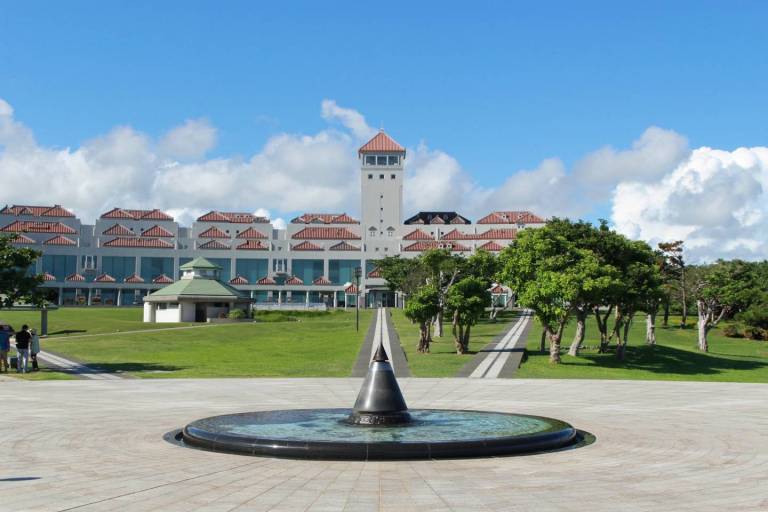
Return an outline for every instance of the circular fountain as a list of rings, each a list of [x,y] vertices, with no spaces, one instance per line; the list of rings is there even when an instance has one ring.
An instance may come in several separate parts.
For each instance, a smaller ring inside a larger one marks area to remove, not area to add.
[[[496,456],[556,450],[577,444],[581,441],[581,434],[569,424],[555,419],[536,416],[481,411],[426,409],[408,409],[383,346],[379,346],[352,409],[320,409],[280,410],[234,414],[211,417],[192,422],[180,432],[180,441],[186,445],[211,451],[252,455],[314,459],[374,460]]]

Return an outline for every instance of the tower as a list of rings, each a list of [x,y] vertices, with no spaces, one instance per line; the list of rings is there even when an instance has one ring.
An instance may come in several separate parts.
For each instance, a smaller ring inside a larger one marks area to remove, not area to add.
[[[359,155],[361,166],[361,221],[365,239],[372,240],[384,238],[389,239],[396,237],[402,224],[403,168],[406,150],[382,130],[376,135],[359,149]]]

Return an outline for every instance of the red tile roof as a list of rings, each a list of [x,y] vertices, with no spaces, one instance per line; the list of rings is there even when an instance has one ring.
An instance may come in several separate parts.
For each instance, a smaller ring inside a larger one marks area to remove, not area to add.
[[[135,236],[135,233],[125,226],[116,223],[102,233],[103,235],[120,236]]]
[[[56,276],[55,276],[47,272],[43,274],[43,281],[55,281],[57,280]]]
[[[349,284],[351,285],[347,286],[344,290],[346,294],[357,294],[358,292],[358,287],[354,284]]]
[[[0,229],[1,232],[20,232],[43,233],[66,234],[77,234],[75,229],[60,222],[45,222],[23,221],[15,221]]]
[[[241,250],[266,250],[270,248],[265,244],[259,240],[248,240],[238,245],[237,245],[236,249]]]
[[[70,281],[81,282],[85,281],[85,277],[77,273],[74,273],[67,276],[66,275],[65,281]]]
[[[95,278],[94,281],[95,282],[113,283],[116,282],[116,279],[108,274],[104,273]]]
[[[371,139],[359,149],[359,154],[374,152],[394,152],[405,153],[405,149],[402,146],[389,136],[382,130]]]
[[[345,241],[343,241],[330,247],[329,246],[329,250],[336,251],[360,251],[360,247],[352,245]]]
[[[229,281],[229,284],[236,285],[246,285],[250,283],[248,281],[245,277],[238,275],[237,276]]]
[[[171,278],[164,274],[162,274],[152,279],[152,283],[159,284],[169,284],[175,282]]]
[[[332,285],[331,281],[324,277],[325,276],[321,276],[317,278],[313,281],[314,286],[315,285],[319,285],[323,286]]]
[[[503,250],[504,247],[494,241],[488,241],[477,248],[483,250],[496,252],[499,251]]]
[[[75,241],[61,235],[60,234],[43,242],[44,245],[73,246],[75,246],[78,244]]]
[[[103,247],[119,247],[142,248],[150,248],[173,249],[174,244],[165,240],[154,238],[131,238],[117,237],[102,244]]]
[[[509,228],[503,229],[491,229],[486,231],[482,233],[478,233],[474,238],[481,240],[512,240],[516,238],[517,230]]]
[[[63,208],[59,205],[49,206],[37,206],[16,205],[9,207],[7,206],[0,210],[0,214],[17,216],[24,215],[28,215],[38,217],[76,217],[73,213]]]
[[[174,237],[174,234],[168,230],[158,225],[154,225],[156,226],[151,227],[141,233],[141,237]]]
[[[276,282],[273,278],[266,276],[257,281],[258,286],[259,285],[274,285],[277,283]]]
[[[419,229],[416,229],[403,237],[403,240],[434,240],[433,236]]]
[[[345,213],[338,214],[332,213],[304,213],[304,214],[291,220],[291,224],[359,224],[359,221],[351,217]]]
[[[344,228],[318,227],[309,227],[301,230],[292,236],[293,239],[327,240],[359,240],[360,237],[348,229]]]
[[[441,240],[470,240],[474,238],[474,235],[470,233],[463,233],[456,229],[454,229],[449,232],[445,234],[441,237]]]
[[[11,243],[18,244],[33,244],[37,243],[33,239],[22,234],[17,234],[16,236],[11,239]]]
[[[367,274],[367,278],[380,278],[382,277],[381,273],[380,268],[376,267],[371,271]]]
[[[295,276],[292,276],[286,280],[285,283],[287,285],[302,285],[305,283],[301,279]]]
[[[235,238],[242,239],[268,239],[268,236],[256,230],[252,227],[249,228],[238,234]]]
[[[142,278],[137,274],[135,273],[130,276],[126,277],[124,280],[125,283],[134,284],[143,283],[145,282],[143,278]]]
[[[497,285],[491,289],[490,292],[493,294],[501,294],[505,292],[504,288],[500,285]]]
[[[204,231],[197,236],[200,238],[209,238],[230,239],[229,235],[220,229],[214,226]]]
[[[101,215],[101,218],[112,219],[150,220],[169,221],[175,220],[169,215],[157,209],[149,210],[123,209],[117,207]]]
[[[245,224],[256,223],[269,223],[269,219],[248,213],[236,212],[230,212],[212,211],[198,218],[197,221],[202,222],[221,222]]]
[[[291,247],[291,250],[296,251],[322,251],[323,249],[322,247],[313,243],[308,241],[304,241]]]
[[[221,242],[217,240],[211,240],[202,244],[198,245],[198,249],[218,249],[223,250],[230,249],[230,246]]]
[[[426,241],[419,241],[404,247],[401,250],[411,252],[418,252],[433,249],[448,249],[457,252],[463,252],[470,251],[470,248],[457,242]]]
[[[477,224],[515,224],[519,223],[526,224],[538,224],[546,222],[542,218],[528,211],[496,211],[498,212],[493,212],[477,221]]]

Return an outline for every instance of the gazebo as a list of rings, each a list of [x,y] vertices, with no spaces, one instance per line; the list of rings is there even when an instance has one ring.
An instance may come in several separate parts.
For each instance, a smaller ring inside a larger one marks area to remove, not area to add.
[[[251,299],[233,287],[220,281],[221,268],[201,256],[179,267],[182,272],[181,279],[144,297],[144,322],[204,322],[225,316],[231,311],[237,309],[243,310],[247,314],[250,307]]]

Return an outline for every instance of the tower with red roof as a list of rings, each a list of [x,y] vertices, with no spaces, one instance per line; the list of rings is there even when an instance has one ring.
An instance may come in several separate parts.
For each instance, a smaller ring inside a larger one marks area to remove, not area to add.
[[[376,135],[359,149],[358,153],[361,165],[361,222],[364,239],[372,241],[397,238],[402,221],[403,197],[403,168],[406,150],[381,129]]]

